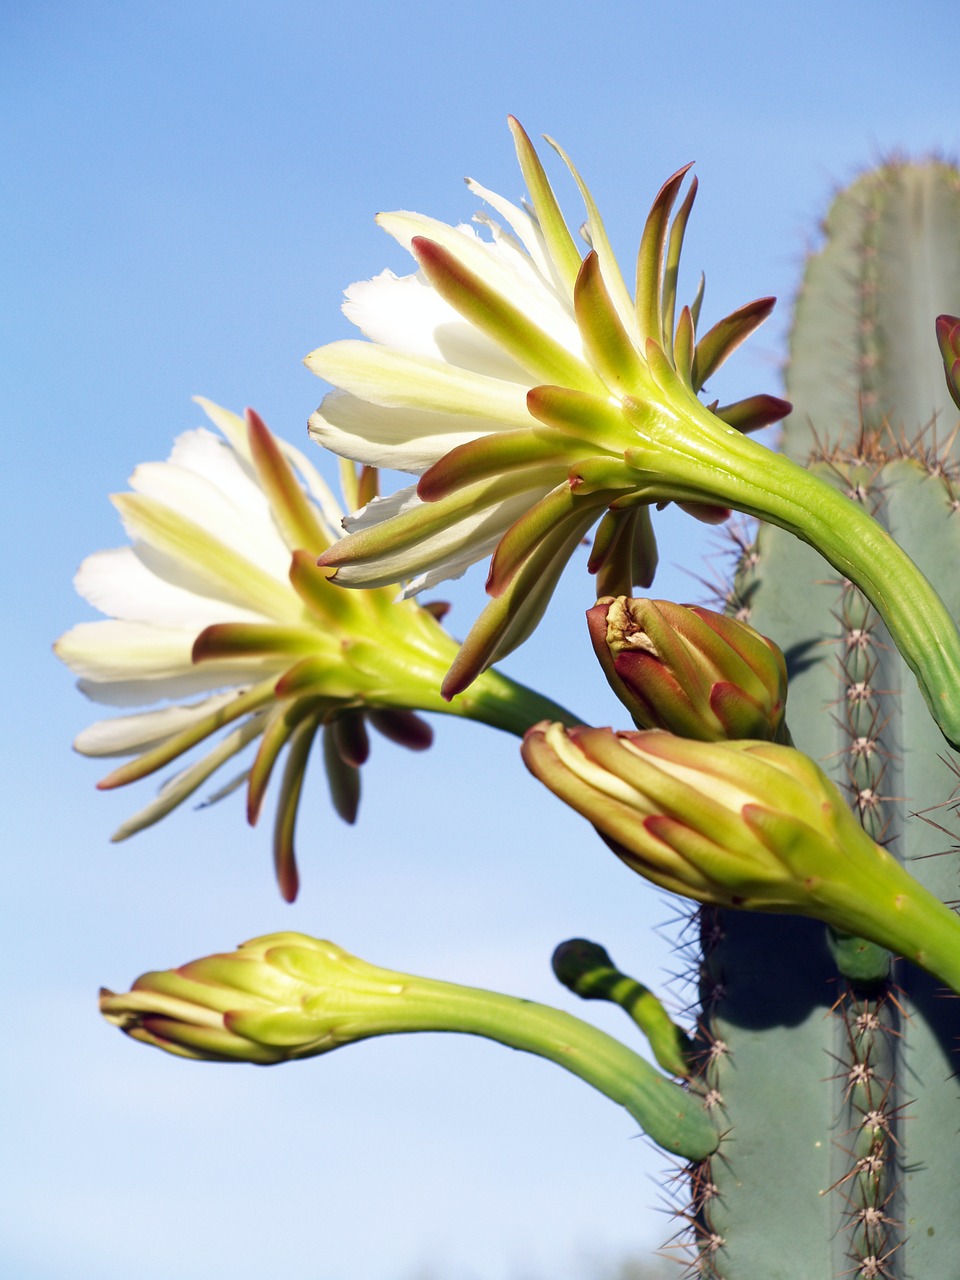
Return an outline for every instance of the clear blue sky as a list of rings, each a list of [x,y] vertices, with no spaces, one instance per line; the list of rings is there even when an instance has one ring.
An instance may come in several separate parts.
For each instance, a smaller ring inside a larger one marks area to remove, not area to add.
[[[174,435],[201,422],[190,395],[258,409],[275,430],[298,442],[323,389],[299,364],[309,350],[349,331],[337,308],[344,285],[405,261],[372,221],[376,210],[407,207],[455,221],[475,212],[464,174],[516,200],[522,193],[504,116],[559,138],[590,181],[624,261],[631,259],[647,205],[666,174],[695,159],[702,186],[687,245],[687,289],[707,270],[706,320],[762,293],[789,299],[832,188],[889,151],[953,153],[958,145],[955,52],[942,6],[811,2],[805,6],[675,3],[310,4],[303,1],[9,2],[0,18],[0,137],[4,441],[13,464],[2,510],[8,629],[4,932],[7,973],[2,1081],[5,1170],[0,1205],[0,1273],[9,1280],[253,1280],[265,1273],[322,1280],[591,1280],[595,1263],[654,1248],[672,1229],[656,1211],[658,1158],[622,1113],[554,1069],[475,1041],[428,1037],[363,1044],[321,1060],[268,1071],[186,1064],[131,1044],[97,1019],[96,989],[285,927],[325,935],[374,962],[557,1002],[626,1035],[627,1029],[555,989],[547,965],[554,943],[575,933],[595,937],[649,982],[677,963],[653,928],[672,912],[521,770],[514,741],[470,725],[438,721],[436,749],[416,758],[377,742],[357,828],[348,831],[328,809],[318,773],[309,789],[300,841],[304,888],[296,907],[284,907],[271,884],[267,831],[247,831],[237,801],[203,813],[183,812],[122,847],[108,844],[110,832],[146,795],[96,795],[97,764],[71,755],[68,742],[94,716],[48,651],[51,640],[90,612],[72,595],[71,576],[85,553],[123,541],[108,497],[138,462],[166,457]],[[599,723],[624,720],[589,656],[582,619],[591,586],[580,568],[568,575],[543,629],[507,668]],[[719,396],[778,389],[785,307],[712,388]],[[696,599],[708,544],[688,520],[667,523],[658,594]],[[455,590],[451,628],[463,632],[480,601],[476,574]]]

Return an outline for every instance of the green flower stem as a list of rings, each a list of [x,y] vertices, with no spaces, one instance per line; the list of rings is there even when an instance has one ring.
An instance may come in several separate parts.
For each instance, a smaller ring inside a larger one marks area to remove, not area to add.
[[[861,589],[885,623],[893,641],[915,676],[932,716],[951,746],[960,748],[960,634],[943,601],[913,561],[867,512],[813,473],[731,429],[722,427],[692,396],[687,399],[689,418],[679,419],[673,410],[664,411],[644,446],[628,454],[627,461],[639,469],[655,470],[669,482],[675,479],[680,495],[720,502],[783,527],[814,547],[829,563]]]
[[[546,1059],[571,1072],[626,1109],[651,1139],[666,1151],[687,1159],[704,1159],[718,1147],[719,1136],[699,1096],[670,1081],[636,1053],[612,1037],[573,1016],[547,1006],[498,993],[416,977],[404,993],[405,999],[397,1004],[396,1017],[378,1031],[443,1031],[478,1035]]]
[[[491,668],[484,672],[465,690],[458,694],[451,701],[441,700],[436,710],[481,721],[521,738],[532,725],[545,718],[561,721],[569,727],[584,723],[582,719],[550,699]]]
[[[835,906],[842,915],[844,934],[855,934],[911,961],[960,994],[960,920],[956,913],[925,889],[896,861],[889,858],[882,867],[876,868],[869,898],[857,890],[825,876],[812,889],[812,895],[825,909],[823,917],[836,928],[838,922],[827,913]],[[855,944],[857,939],[847,938],[848,944]],[[869,963],[870,956],[865,953],[864,962]]]
[[[411,641],[409,631],[382,629],[374,639],[350,642],[346,650],[349,662],[358,676],[368,683],[363,698],[368,705],[377,705],[377,688],[384,688],[384,705],[457,716],[482,722],[521,738],[531,726],[544,719],[557,720],[570,727],[583,723],[582,719],[552,700],[491,668],[481,673],[471,686],[451,700],[444,699],[440,691],[447,669],[456,657],[458,645],[435,623],[436,631],[423,646]],[[429,625],[426,619],[420,619],[421,628]]]

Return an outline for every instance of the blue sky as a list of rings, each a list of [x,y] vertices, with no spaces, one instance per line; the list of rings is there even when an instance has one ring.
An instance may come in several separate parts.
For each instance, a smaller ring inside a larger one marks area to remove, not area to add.
[[[627,1035],[617,1021],[567,998],[548,973],[552,946],[574,933],[595,937],[648,982],[681,965],[656,929],[674,909],[626,871],[519,767],[515,741],[472,725],[438,720],[435,750],[417,758],[379,743],[365,772],[361,821],[349,831],[330,812],[315,773],[299,838],[304,887],[296,907],[284,907],[272,887],[267,832],[247,830],[237,801],[203,813],[182,812],[123,846],[108,844],[110,831],[147,796],[95,794],[96,764],[72,755],[68,742],[94,716],[48,649],[56,635],[91,613],[72,593],[71,577],[85,553],[123,541],[109,501],[137,462],[165,458],[175,435],[201,422],[189,396],[200,392],[236,410],[254,404],[276,431],[297,442],[324,389],[299,363],[308,350],[349,332],[338,310],[343,287],[405,260],[372,221],[378,209],[411,208],[449,220],[469,219],[477,204],[460,181],[466,174],[516,200],[523,193],[504,116],[559,138],[589,180],[625,262],[632,257],[648,202],[669,172],[694,159],[702,186],[686,246],[688,292],[705,268],[707,321],[758,295],[778,294],[782,308],[711,389],[722,398],[779,387],[789,301],[832,189],[887,153],[956,152],[955,52],[934,5],[808,4],[488,3],[484,6],[274,3],[56,4],[7,4],[0,26],[4,366],[0,386],[13,477],[1,515],[9,618],[5,909],[8,1032],[0,1066],[7,1161],[0,1211],[0,1272],[11,1280],[150,1280],[275,1274],[350,1280],[590,1280],[600,1262],[655,1248],[672,1230],[657,1209],[660,1159],[617,1109],[554,1069],[478,1042],[431,1036],[364,1044],[320,1060],[267,1071],[186,1064],[131,1044],[97,1019],[95,991],[282,927],[325,935],[377,963],[553,1001]],[[544,627],[506,668],[599,723],[624,721],[589,655],[581,613],[592,602],[582,564],[568,573]],[[664,519],[658,595],[702,599],[697,577],[718,572],[709,536],[687,520]],[[480,575],[453,588],[452,630],[463,632],[480,605]]]

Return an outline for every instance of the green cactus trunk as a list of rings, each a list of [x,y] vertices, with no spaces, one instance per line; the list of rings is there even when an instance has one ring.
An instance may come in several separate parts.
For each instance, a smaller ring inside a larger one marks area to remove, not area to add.
[[[960,1004],[919,971],[855,940],[835,939],[813,921],[710,911],[701,916],[702,1073],[725,1138],[716,1157],[693,1170],[693,1215],[697,1232],[697,1274],[715,1280],[817,1280],[840,1276],[954,1280],[960,1271]],[[837,199],[826,222],[826,246],[810,260],[795,314],[787,392],[796,407],[785,427],[783,448],[865,504],[926,572],[954,616],[960,616],[960,488],[953,435],[957,414],[945,388],[933,326],[939,312],[960,313],[960,173],[936,163],[920,166],[890,165],[862,179]],[[848,793],[868,832],[898,855],[921,882],[949,904],[960,898],[955,808],[960,762],[946,747],[910,675],[866,602],[810,549],[777,529],[765,525],[741,560],[729,606],[784,648],[791,674],[788,721],[795,744],[820,763]]]

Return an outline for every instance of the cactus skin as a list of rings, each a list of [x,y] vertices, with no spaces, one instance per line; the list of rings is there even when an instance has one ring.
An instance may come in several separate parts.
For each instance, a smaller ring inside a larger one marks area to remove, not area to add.
[[[693,1170],[693,1216],[697,1233],[696,1273],[710,1280],[788,1280],[845,1275],[913,1280],[954,1280],[960,1251],[960,1006],[912,967],[883,953],[831,938],[813,922],[701,913],[701,1059],[709,1097],[727,1135],[716,1157]],[[889,165],[861,179],[837,199],[826,222],[827,244],[810,260],[796,310],[786,391],[796,408],[784,427],[783,449],[862,501],[927,573],[954,617],[960,616],[960,483],[952,434],[958,416],[945,386],[934,325],[939,312],[960,313],[960,174],[943,164]],[[785,649],[791,676],[786,718],[794,741],[845,787],[866,828],[909,864],[911,872],[945,902],[960,899],[953,798],[960,761],[945,746],[911,677],[863,597],[828,572],[812,549],[764,525],[741,561],[728,607]]]

